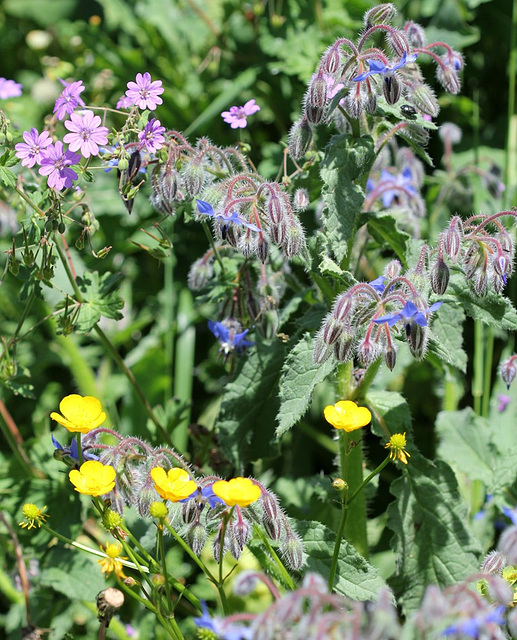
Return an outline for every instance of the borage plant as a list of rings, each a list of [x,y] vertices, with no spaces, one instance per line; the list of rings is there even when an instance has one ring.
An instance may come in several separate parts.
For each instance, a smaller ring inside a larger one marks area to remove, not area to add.
[[[436,204],[426,205],[426,187],[438,178],[427,176],[425,143],[438,127],[439,102],[420,65],[430,60],[443,91],[458,94],[464,58],[445,42],[427,42],[422,26],[398,21],[394,4],[382,4],[366,12],[359,38],[339,37],[323,54],[311,78],[276,180],[259,174],[244,143],[221,148],[205,136],[195,141],[155,117],[166,89],[148,73],[138,73],[114,108],[86,103],[88,92],[82,81],[66,82],[44,127],[23,132],[14,149],[5,149],[0,177],[24,220],[8,254],[9,276],[23,279],[24,314],[4,344],[2,373],[5,384],[16,389],[23,325],[28,315],[53,305],[45,318],[64,335],[92,333],[128,381],[147,416],[149,431],[117,429],[94,393],[66,394],[50,417],[76,436],[67,444],[53,434],[54,456],[70,469],[59,493],[101,548],[77,540],[78,523],[60,532],[58,508],[30,502],[23,506],[22,528],[45,531],[51,539],[98,557],[102,574],[113,576],[119,590],[105,589],[96,598],[102,638],[126,595],[162,626],[156,637],[184,638],[197,626],[199,638],[437,638],[441,637],[504,638],[517,635],[516,598],[517,566],[515,500],[516,437],[501,408],[490,407],[493,332],[482,325],[503,331],[517,329],[517,313],[503,293],[514,271],[513,210],[453,216],[440,226],[451,183],[468,190],[464,172],[450,166],[455,125],[443,126],[445,181]],[[122,319],[118,277],[84,267],[88,261],[67,244],[74,228],[81,229],[74,246],[97,259],[108,257],[111,246],[94,251],[92,238],[99,228],[90,189],[98,169],[110,170],[127,213],[138,216],[145,189],[158,216],[154,248],[134,243],[163,260],[172,248],[166,229],[183,216],[185,228],[204,227],[206,251],[194,258],[187,277],[217,342],[224,368],[210,386],[221,391],[217,417],[191,427],[191,444],[178,435],[182,408],[173,416],[152,404],[101,323],[101,318]],[[434,394],[437,379],[443,380],[444,410],[436,415],[437,456],[429,460],[417,447],[430,449],[423,428],[413,429],[411,407],[400,391],[415,371]],[[461,347],[466,314],[475,320],[474,409],[458,409],[468,357]],[[260,108],[253,99],[220,114],[231,129],[244,129]],[[511,520],[497,542],[492,526],[476,526],[490,512]],[[31,610],[27,600],[27,624],[33,634],[54,623]],[[508,386],[515,376],[514,355],[500,367]],[[261,583],[264,587],[260,611],[246,599]],[[325,453],[322,463],[307,455],[308,441]],[[18,450],[26,474],[39,475],[32,462]],[[493,190],[501,197],[501,182],[479,169]],[[73,490],[92,499],[80,510]],[[205,602],[218,598],[219,612],[210,613]],[[3,115],[2,133],[6,142],[12,134]],[[320,152],[318,142],[328,139],[327,128],[336,131]],[[141,614],[135,604],[133,626]],[[306,212],[316,210],[316,225]]]

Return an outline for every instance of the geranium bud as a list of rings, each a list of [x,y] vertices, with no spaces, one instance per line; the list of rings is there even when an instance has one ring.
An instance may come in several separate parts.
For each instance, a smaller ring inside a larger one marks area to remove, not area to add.
[[[383,90],[384,96],[388,104],[392,105],[397,103],[401,95],[402,90],[402,86],[396,75],[390,74],[386,74],[384,77],[383,86]]]
[[[443,294],[447,290],[450,274],[449,269],[443,259],[440,258],[436,260],[430,272],[430,284],[433,292],[439,295]]]
[[[363,19],[363,23],[367,29],[373,26],[381,24],[389,24],[397,14],[396,7],[390,3],[384,3],[374,7],[366,12]]]
[[[411,99],[416,108],[423,113],[428,115],[434,118],[438,116],[440,109],[440,107],[433,90],[426,84],[422,83],[413,88],[411,92]]]
[[[130,157],[127,172],[127,181],[131,181],[137,174],[141,166],[141,161],[142,163],[140,152],[137,150],[132,153]]]
[[[498,551],[494,550],[489,553],[485,558],[481,566],[480,570],[485,573],[500,574],[504,568],[508,565],[508,559],[505,555]]]
[[[300,120],[293,124],[289,133],[289,152],[291,157],[295,160],[301,159],[305,154],[312,140],[312,130],[306,117],[302,117]]]
[[[393,50],[395,54],[401,57],[405,54],[407,55],[409,52],[409,44],[407,40],[406,35],[401,30],[393,29],[388,32],[387,36],[387,40],[389,45]]]
[[[424,29],[421,25],[412,21],[407,21],[404,26],[404,31],[407,37],[410,44],[414,47],[421,48],[425,46],[426,38]]]

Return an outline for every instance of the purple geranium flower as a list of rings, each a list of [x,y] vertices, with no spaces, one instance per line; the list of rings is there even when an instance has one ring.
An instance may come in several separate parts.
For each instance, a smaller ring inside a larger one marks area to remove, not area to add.
[[[34,127],[29,131],[24,131],[22,135],[25,142],[16,144],[15,146],[16,156],[22,160],[21,164],[30,168],[36,164],[40,164],[43,157],[45,149],[52,144],[52,141],[48,132],[49,131],[43,131],[40,135]]]
[[[205,215],[212,217],[216,220],[221,221],[225,224],[232,222],[238,225],[242,225],[251,230],[258,232],[262,230],[254,224],[244,221],[235,211],[229,214],[220,213],[216,213],[210,203],[197,199],[196,202],[199,213]]]
[[[161,124],[159,120],[153,118],[146,124],[144,129],[138,135],[140,142],[140,148],[144,147],[148,153],[154,153],[162,147],[165,141],[165,137],[162,135],[166,129]]]
[[[101,118],[90,110],[86,110],[81,113],[72,113],[69,120],[64,122],[64,126],[71,132],[64,136],[63,141],[68,144],[71,151],[80,151],[85,158],[99,154],[99,146],[107,143],[108,128],[101,125]]]
[[[507,395],[503,394],[499,394],[497,395],[498,405],[498,412],[501,413],[505,411],[507,406],[511,401],[511,397]]]
[[[18,83],[13,80],[0,77],[0,99],[6,99],[14,97],[19,97],[22,93],[22,84]]]
[[[116,109],[126,109],[130,108],[133,104],[133,100],[124,94],[125,95],[121,96],[116,104]]]
[[[80,96],[80,95],[85,88],[82,83],[82,81],[76,81],[72,83],[67,83],[59,78],[64,87],[63,91],[56,101],[53,111],[59,120],[63,120],[67,115],[71,115],[75,110],[77,106],[84,106],[84,102]]]
[[[125,93],[128,98],[137,106],[142,109],[154,110],[158,105],[163,103],[163,100],[159,97],[164,91],[161,80],[151,81],[151,76],[147,71],[143,74],[139,73],[136,76],[136,82],[131,81],[126,84],[128,88]]]
[[[48,186],[60,191],[63,187],[68,188],[72,186],[74,180],[78,178],[77,174],[70,166],[76,164],[80,161],[81,155],[73,153],[69,150],[64,151],[62,142],[58,141],[53,145],[49,145],[45,152],[45,157],[42,158],[39,174],[48,176]]]
[[[229,111],[222,112],[221,115],[226,123],[230,124],[232,129],[241,128],[245,128],[247,125],[247,117],[259,111],[260,107],[255,104],[255,100],[250,100],[242,107],[232,106]]]
[[[403,321],[404,325],[410,325],[414,323],[420,326],[427,326],[428,322],[427,316],[432,312],[438,309],[443,304],[442,300],[433,304],[428,308],[420,311],[412,301],[407,301],[400,312],[393,313],[374,319],[373,322],[378,323],[382,323],[386,322],[389,326],[392,326],[399,321]]]
[[[245,338],[249,331],[249,328],[239,333],[240,325],[235,321],[230,319],[226,323],[209,320],[208,323],[209,329],[220,342],[220,351],[223,351],[226,355],[235,350],[240,353],[246,348],[253,346],[255,343],[245,339]]]
[[[386,65],[380,61],[375,59],[368,59],[366,60],[369,66],[369,70],[362,73],[351,80],[358,82],[363,80],[373,74],[381,74],[387,77],[391,77],[394,72],[407,64],[416,60],[418,54],[411,54],[407,55],[405,51],[399,62],[390,66],[391,65]]]

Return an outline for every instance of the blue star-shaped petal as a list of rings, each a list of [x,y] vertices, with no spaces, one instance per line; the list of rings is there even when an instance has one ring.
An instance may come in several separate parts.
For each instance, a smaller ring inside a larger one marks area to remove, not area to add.
[[[369,66],[369,70],[362,73],[351,80],[353,81],[359,82],[374,74],[390,75],[395,71],[399,69],[407,64],[416,60],[417,54],[411,54],[407,55],[405,51],[399,62],[393,65],[386,65],[380,61],[375,59],[367,59],[366,61]]]
[[[235,210],[228,215],[221,213],[216,213],[210,203],[197,199],[196,200],[197,207],[200,214],[207,215],[226,224],[231,222],[232,223],[243,226],[251,230],[259,232],[262,230],[259,227],[242,219]]]
[[[410,325],[414,323],[418,324],[420,326],[427,326],[428,322],[427,316],[432,312],[438,309],[443,304],[442,300],[433,304],[428,308],[420,311],[412,301],[407,301],[400,312],[392,313],[375,319],[372,321],[379,324],[386,322],[390,327],[402,320],[405,325]]]

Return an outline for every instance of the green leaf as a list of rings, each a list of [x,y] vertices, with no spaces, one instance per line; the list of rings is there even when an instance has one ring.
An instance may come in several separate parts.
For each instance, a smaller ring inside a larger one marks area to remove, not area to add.
[[[370,565],[355,549],[351,544],[344,540],[341,544],[338,562],[338,568],[334,587],[336,591],[355,600],[362,601],[376,598],[380,590],[388,587],[379,575],[377,569]],[[335,533],[317,521],[302,521],[297,524],[297,529],[304,541],[304,549],[307,556],[306,571],[319,573],[328,581],[335,542]]]
[[[411,416],[408,404],[404,397],[400,393],[381,390],[370,390],[366,398],[366,403],[372,413],[372,431],[377,435],[388,438],[395,433],[411,433]]]
[[[279,404],[277,393],[279,376],[284,357],[284,346],[280,343],[276,342],[272,344],[257,343],[253,351],[241,359],[234,380],[227,385],[223,396],[218,424],[220,444],[225,454],[239,470],[248,462],[273,455],[276,451],[276,447],[270,443],[274,436],[275,417],[277,413]]]
[[[119,320],[123,317],[119,310],[123,308],[124,303],[118,290],[118,286],[122,276],[119,274],[112,274],[108,272],[100,276],[98,272],[92,272],[86,271],[82,278],[77,277],[77,283],[82,295],[83,301],[80,306],[76,326],[78,331],[86,333],[92,329],[102,316],[113,319]]]
[[[331,358],[321,365],[315,365],[313,358],[313,340],[310,334],[306,333],[303,337],[289,353],[282,368],[282,375],[279,386],[280,406],[277,417],[278,425],[275,436],[279,437],[293,426],[305,413],[309,406],[314,387],[325,379],[334,369],[337,363]]]
[[[16,183],[16,176],[10,170],[3,166],[0,166],[0,181],[7,187],[15,187]]]
[[[64,549],[60,547],[53,551],[48,559],[48,568],[43,571],[40,580],[40,584],[51,588],[72,600],[94,601],[96,596],[106,585],[105,580],[102,576],[100,568],[93,556],[86,556],[76,550]]]
[[[321,176],[323,183],[322,196],[326,206],[322,213],[322,220],[326,233],[327,241],[338,261],[341,262],[347,252],[347,241],[352,237],[357,225],[357,221],[364,199],[364,189],[353,182],[362,180],[368,174],[375,159],[373,140],[368,137],[356,139],[349,135],[338,135],[332,137],[325,151],[325,156],[321,166]]]
[[[447,292],[441,299],[449,302],[453,305],[460,305],[467,315],[488,325],[513,331],[517,331],[517,313],[510,300],[503,296],[491,291],[485,297],[481,298],[476,297],[470,290],[463,275],[458,274],[454,274],[451,278]]]
[[[407,266],[406,258],[409,248],[411,236],[405,232],[398,229],[395,218],[393,216],[380,213],[368,213],[361,217],[361,223],[366,216],[367,220],[367,229],[370,234],[382,248],[390,247],[394,252],[404,266]]]
[[[397,572],[390,582],[405,614],[410,614],[418,607],[428,584],[435,584],[442,588],[457,583],[478,569],[482,552],[477,541],[467,527],[467,508],[460,496],[454,472],[448,465],[440,461],[433,463],[416,452],[412,452],[412,456],[403,477],[392,483],[391,492],[396,499],[388,508],[388,525],[394,532],[393,545],[397,555]]]
[[[429,348],[441,358],[464,373],[466,372],[467,364],[467,353],[462,349],[463,339],[463,323],[465,319],[465,314],[461,306],[457,304],[444,304],[435,315],[433,313],[432,328],[432,335]]]
[[[517,442],[515,438],[511,441],[500,442],[497,431],[488,420],[474,413],[472,409],[468,407],[461,411],[447,412],[442,412],[437,416],[436,429],[440,439],[438,450],[438,455],[456,470],[464,473],[472,480],[481,480],[484,484],[487,492],[492,494],[512,484],[516,478],[517,460]]]

